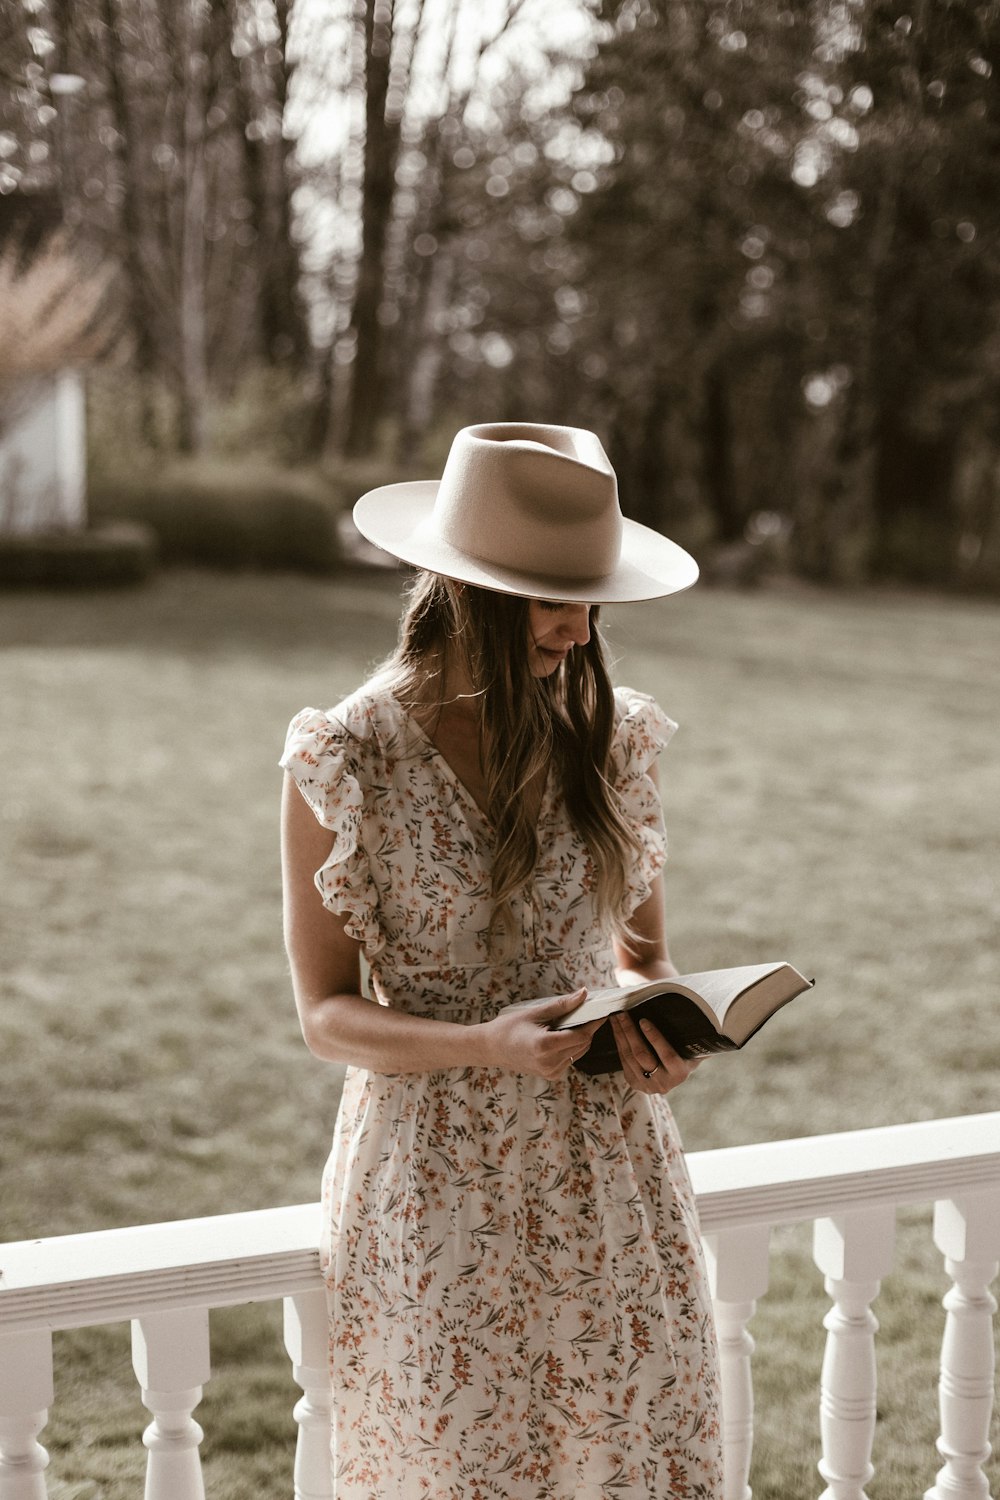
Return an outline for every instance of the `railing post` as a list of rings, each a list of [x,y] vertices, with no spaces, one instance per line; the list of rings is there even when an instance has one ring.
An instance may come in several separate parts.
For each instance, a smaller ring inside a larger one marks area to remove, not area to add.
[[[765,1223],[705,1234],[704,1245],[719,1342],[723,1413],[724,1500],[752,1500],[748,1481],[752,1455],[754,1406],[751,1358],[755,1345],[746,1327],[756,1308],[756,1300],[768,1289],[770,1228]]]
[[[48,1329],[0,1336],[0,1500],[46,1500],[47,1491],[44,1472],[49,1460],[48,1453],[36,1439],[46,1423],[53,1398],[53,1371],[51,1334]]]
[[[202,1397],[203,1384],[211,1377],[208,1309],[195,1307],[151,1314],[132,1321],[133,1365],[142,1390],[142,1400],[155,1418],[142,1437],[149,1452],[144,1500],[204,1500],[204,1486],[198,1448],[204,1432],[190,1415]]]
[[[294,1471],[294,1500],[329,1500],[332,1495],[331,1467],[331,1390],[328,1364],[329,1320],[325,1291],[316,1291],[285,1297],[284,1302],[284,1329],[285,1347],[292,1362],[294,1378],[305,1392],[294,1408],[294,1417],[299,1426]]]
[[[870,1461],[875,1431],[877,1374],[874,1337],[879,1325],[869,1306],[879,1292],[881,1279],[891,1270],[895,1233],[895,1210],[892,1204],[883,1204],[815,1222],[814,1229],[814,1261],[824,1274],[826,1291],[835,1304],[823,1320],[828,1333],[821,1374],[820,1422],[823,1454],[818,1467],[827,1487],[821,1500],[866,1500],[864,1488],[875,1472]]]
[[[941,1435],[936,1446],[944,1462],[933,1487],[925,1492],[925,1500],[988,1500],[990,1490],[982,1466],[992,1452],[988,1437],[994,1398],[994,1368],[993,1317],[998,1307],[988,1288],[1000,1268],[1000,1193],[985,1193],[958,1200],[942,1200],[935,1204],[934,1239],[954,1284],[943,1299],[947,1315],[942,1349],[939,1394]]]

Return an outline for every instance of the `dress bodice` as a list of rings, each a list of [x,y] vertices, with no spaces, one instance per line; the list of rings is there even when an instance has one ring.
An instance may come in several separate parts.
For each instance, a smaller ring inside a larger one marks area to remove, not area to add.
[[[430,739],[389,690],[370,683],[327,712],[306,708],[293,719],[281,764],[291,773],[319,821],[334,834],[330,854],[315,876],[325,906],[346,918],[346,931],[364,946],[376,999],[415,1013],[475,1021],[513,1000],[615,982],[611,935],[600,919],[594,895],[594,865],[586,846],[570,820],[560,787],[549,777],[538,814],[539,856],[532,889],[512,903],[517,936],[506,959],[491,961],[489,951],[491,830],[484,814]],[[629,905],[632,910],[646,897],[665,856],[665,839],[658,791],[646,771],[676,727],[650,698],[628,689],[617,689],[612,781],[640,841],[640,856],[630,874]]]

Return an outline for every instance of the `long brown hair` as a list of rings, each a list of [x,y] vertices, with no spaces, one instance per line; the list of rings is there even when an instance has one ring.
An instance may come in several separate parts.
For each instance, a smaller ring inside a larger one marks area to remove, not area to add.
[[[401,623],[399,642],[385,669],[394,695],[408,708],[445,705],[448,662],[461,661],[482,704],[479,719],[479,748],[487,791],[487,815],[494,831],[490,941],[493,951],[506,951],[515,934],[510,899],[520,892],[528,898],[539,853],[536,813],[525,793],[553,767],[561,785],[569,817],[593,859],[598,911],[612,931],[626,933],[627,867],[640,848],[612,782],[611,749],[615,720],[614,698],[595,606],[591,611],[591,635],[587,645],[574,647],[562,665],[548,676],[534,677],[529,666],[528,600],[463,584],[423,571],[414,581]]]

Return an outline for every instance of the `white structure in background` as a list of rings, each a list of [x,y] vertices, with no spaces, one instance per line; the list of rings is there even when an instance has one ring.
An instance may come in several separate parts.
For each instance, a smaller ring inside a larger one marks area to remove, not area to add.
[[[84,529],[86,522],[85,398],[82,371],[68,364],[53,371],[45,369],[15,377],[0,390],[0,534],[17,535]],[[66,101],[82,91],[87,83],[81,75],[55,72],[48,79],[48,89],[57,106],[58,196],[64,208],[70,125]]]
[[[25,534],[83,529],[86,523],[85,399],[82,372],[68,367],[49,375],[40,375],[22,383],[0,397],[0,534]]]

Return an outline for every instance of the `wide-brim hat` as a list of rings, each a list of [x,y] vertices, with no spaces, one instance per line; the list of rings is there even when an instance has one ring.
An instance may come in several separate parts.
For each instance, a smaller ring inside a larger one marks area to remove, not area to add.
[[[491,590],[547,600],[590,603],[635,601],[668,595],[691,586],[699,576],[697,563],[684,549],[663,535],[621,515],[615,474],[597,436],[582,428],[499,422],[463,428],[454,439],[441,480],[391,484],[365,493],[352,511],[357,528],[370,542],[409,564]]]

